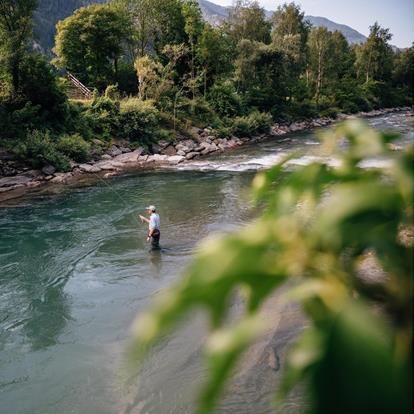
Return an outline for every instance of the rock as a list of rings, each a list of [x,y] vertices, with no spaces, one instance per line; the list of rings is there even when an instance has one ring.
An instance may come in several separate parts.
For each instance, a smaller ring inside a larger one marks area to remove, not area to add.
[[[14,168],[6,165],[4,167],[3,165],[2,172],[3,176],[7,177],[11,177],[17,175],[18,173],[17,169]]]
[[[119,148],[114,145],[107,151],[107,155],[108,154],[113,157],[117,156],[121,154],[122,154],[122,152]]]
[[[102,160],[111,160],[112,158],[112,156],[108,154],[103,154],[101,157]]]
[[[138,162],[146,162],[148,160],[149,156],[147,155],[142,155],[138,157]]]
[[[163,148],[160,145],[156,144],[152,144],[151,148],[151,152],[154,154],[159,154]]]
[[[94,165],[86,164],[80,164],[79,167],[80,170],[84,172],[91,173],[96,173],[101,171],[101,170],[98,166]]]
[[[52,180],[54,178],[53,175],[49,175],[45,177],[45,180],[48,181]]]
[[[192,134],[193,135],[199,135],[204,132],[204,130],[197,127],[191,127],[190,131]]]
[[[168,157],[167,155],[155,154],[150,157],[151,158],[152,156],[153,161],[157,162],[161,162],[166,161]]]
[[[186,154],[185,158],[188,160],[190,160],[194,158],[199,156],[200,154],[197,152],[193,152],[195,151],[191,152],[190,152]]]
[[[170,145],[170,142],[169,142],[165,140],[161,140],[157,143],[158,145],[161,149],[162,150],[166,148]]]
[[[33,180],[26,184],[26,187],[30,188],[34,188],[39,187],[42,183],[39,181]]]
[[[173,145],[169,145],[161,151],[161,154],[171,156],[173,156],[177,154],[177,150],[175,149]]]
[[[49,181],[55,184],[65,184],[67,181],[72,175],[71,173],[56,173],[54,178]]]
[[[167,162],[175,165],[180,163],[184,161],[185,159],[185,157],[184,156],[174,155],[176,156],[171,156],[167,158]]]
[[[183,141],[182,144],[183,145],[191,151],[192,149],[193,151],[195,147],[196,148],[198,144],[194,141],[190,139]]]
[[[21,175],[31,178],[41,178],[42,176],[42,171],[40,170],[28,170]]]
[[[15,175],[17,176],[10,177],[0,178],[0,188],[5,187],[10,187],[20,185],[25,185],[32,180],[32,178],[21,175]]]
[[[138,158],[141,154],[142,153],[142,149],[138,149],[132,152],[122,154],[117,156],[113,158],[113,161],[124,163],[133,163],[137,162]]]
[[[119,150],[123,153],[130,153],[132,150],[130,148],[126,147],[120,147]]]
[[[97,166],[100,170],[105,171],[111,171],[116,170],[119,168],[114,165],[113,161],[105,161],[95,164],[96,168]]]
[[[187,152],[182,150],[180,150],[176,152],[176,155],[181,156],[185,156],[188,152],[187,150]]]
[[[51,165],[48,165],[42,168],[43,175],[44,173],[47,176],[52,175],[56,172],[56,168],[55,167]]]

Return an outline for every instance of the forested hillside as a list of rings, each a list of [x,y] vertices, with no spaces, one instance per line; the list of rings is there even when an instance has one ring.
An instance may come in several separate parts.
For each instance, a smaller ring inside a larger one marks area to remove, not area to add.
[[[49,54],[54,44],[55,28],[56,23],[70,15],[77,9],[82,6],[94,3],[103,3],[107,0],[38,0],[39,5],[35,15],[35,38],[36,46],[42,48],[40,49]],[[366,37],[352,28],[346,25],[336,23],[324,17],[310,16],[305,16],[306,20],[316,27],[325,27],[331,31],[337,30],[341,32],[350,44],[366,42]],[[207,0],[198,0],[204,19],[212,24],[219,24],[229,17],[229,8],[221,6]],[[270,19],[274,12],[266,11],[266,16]]]

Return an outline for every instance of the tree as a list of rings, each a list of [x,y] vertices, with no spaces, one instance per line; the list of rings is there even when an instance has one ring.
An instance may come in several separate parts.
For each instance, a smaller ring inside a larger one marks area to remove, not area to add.
[[[200,36],[202,32],[204,23],[203,24],[202,14],[200,8],[198,4],[195,0],[187,0],[183,3],[183,7],[182,11],[185,23],[184,29],[188,37],[190,48],[191,59],[190,60],[190,71],[191,87],[192,99],[194,99],[196,92],[196,45]]]
[[[408,87],[409,91],[413,94],[413,80],[414,76],[413,72],[414,62],[414,45],[405,50],[397,52],[394,58],[393,65],[393,74],[392,76],[394,84],[398,86]]]
[[[307,41],[310,28],[310,24],[304,19],[304,15],[299,6],[292,2],[278,7],[272,18],[273,25],[272,32],[272,43],[276,49],[283,53],[286,57],[285,62],[285,74],[286,80],[289,90],[289,95],[292,96],[294,87],[297,83],[299,77],[305,70],[307,58]]]
[[[136,57],[143,57],[153,43],[158,24],[157,17],[157,2],[152,0],[116,0],[113,4],[121,9],[128,17],[131,30],[131,35],[128,43],[131,48],[131,57],[135,60]]]
[[[11,79],[12,93],[15,97],[18,94],[20,86],[21,65],[27,52],[28,46],[32,33],[32,16],[37,4],[37,0],[0,0],[0,62],[3,61],[2,65],[5,69],[6,75]]]
[[[235,79],[237,83],[239,92],[244,95],[247,104],[256,108],[267,111],[284,100],[285,94],[283,79],[283,58],[282,54],[271,46],[261,43],[248,40],[242,40],[238,46],[239,53],[235,63]]]
[[[309,58],[311,71],[315,74],[316,79],[315,96],[316,105],[319,105],[319,100],[321,89],[324,84],[325,79],[330,57],[332,53],[332,33],[328,31],[325,27],[311,29],[308,42],[309,48]]]
[[[364,79],[367,84],[370,80],[379,81],[387,81],[390,77],[392,69],[392,64],[393,52],[389,42],[391,40],[392,36],[388,29],[382,28],[376,21],[373,26],[370,26],[370,33],[366,42],[357,48],[357,57],[356,64],[358,77]]]
[[[219,78],[230,74],[233,69],[233,63],[236,53],[231,41],[222,28],[214,27],[207,23],[206,23],[200,37],[197,51],[198,55],[198,59],[203,69],[204,81],[204,95],[206,94],[208,87],[212,84]]]
[[[244,39],[261,42],[268,44],[270,41],[270,24],[266,17],[265,10],[259,5],[258,1],[246,0],[237,0],[233,6],[230,9],[228,18],[224,25],[226,31],[237,46],[237,43]]]
[[[116,83],[119,60],[123,52],[123,43],[127,37],[128,33],[125,16],[116,8],[110,5],[91,5],[77,10],[73,15],[58,23],[57,28],[56,42],[54,52],[57,57],[54,62],[58,67],[67,69],[87,85],[103,89],[109,84]]]

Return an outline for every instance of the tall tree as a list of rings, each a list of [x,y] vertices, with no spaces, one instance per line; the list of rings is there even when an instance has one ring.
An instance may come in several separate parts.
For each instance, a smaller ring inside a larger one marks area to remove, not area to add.
[[[247,104],[258,109],[268,111],[272,109],[275,105],[279,105],[284,101],[286,96],[283,79],[283,54],[272,47],[259,42],[255,42],[245,39],[240,42],[238,47],[239,53],[235,63],[235,76],[239,91],[244,97]]]
[[[204,23],[203,24],[202,14],[200,8],[198,4],[195,0],[186,0],[183,5],[183,15],[185,23],[185,31],[188,37],[188,43],[189,41],[191,59],[190,60],[190,70],[191,88],[192,98],[194,99],[196,91],[196,48],[198,40],[202,32]]]
[[[299,77],[305,70],[307,57],[307,41],[311,25],[305,20],[304,15],[299,6],[292,2],[288,4],[286,3],[278,7],[272,18],[273,25],[272,34],[272,43],[275,48],[283,53],[286,57],[285,63],[286,77],[287,84],[290,91],[290,95],[292,95],[294,86],[296,84]]]
[[[315,76],[315,100],[317,105],[319,105],[319,99],[322,87],[326,78],[329,67],[329,63],[333,48],[332,35],[325,27],[319,27],[311,30],[308,43],[309,47],[309,59],[311,71]]]
[[[21,66],[25,55],[27,52],[28,44],[32,34],[32,16],[37,4],[37,0],[0,0],[0,47],[1,55],[0,59],[5,63],[1,65],[5,67],[6,74],[11,78],[12,94],[17,95],[19,91]]]
[[[230,74],[233,68],[233,60],[235,57],[235,50],[232,46],[232,42],[223,30],[219,27],[214,27],[205,23],[204,28],[199,40],[198,51],[198,58],[203,68],[204,82],[204,94],[206,94],[208,86],[214,83],[219,77]]]
[[[246,0],[236,0],[234,4],[230,9],[229,14],[229,18],[225,24],[226,30],[236,44],[244,39],[266,43],[266,44],[270,42],[270,23],[266,18],[265,10],[259,5],[258,1]]]
[[[370,80],[381,81],[389,79],[392,69],[392,64],[393,52],[389,42],[393,36],[388,29],[382,28],[376,21],[373,26],[370,26],[370,33],[368,39],[364,44],[357,48],[357,58],[356,63],[358,76],[364,79],[367,84]]]
[[[404,86],[408,87],[411,93],[411,98],[413,91],[413,80],[414,76],[413,72],[414,64],[414,45],[404,50],[399,52],[395,55],[393,67],[393,81],[395,85],[400,86]]]
[[[59,67],[64,68],[73,73],[84,83],[102,89],[111,83],[116,82],[118,67],[118,62],[123,52],[123,43],[128,34],[125,17],[119,10],[109,5],[93,5],[79,9],[71,16],[57,24],[56,44],[54,50],[57,57],[53,62]]]

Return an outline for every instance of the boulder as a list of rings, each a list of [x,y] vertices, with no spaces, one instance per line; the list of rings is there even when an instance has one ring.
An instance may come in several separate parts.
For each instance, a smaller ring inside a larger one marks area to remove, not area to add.
[[[161,151],[161,154],[164,155],[173,156],[177,154],[177,152],[173,145],[169,145]]]
[[[42,170],[43,174],[47,175],[45,176],[52,175],[56,172],[56,168],[55,167],[51,165],[48,165],[42,168]]]
[[[102,160],[111,160],[112,158],[112,156],[108,154],[103,154],[101,157]]]
[[[126,147],[120,147],[119,150],[123,153],[128,153],[132,151],[130,148]]]
[[[154,161],[157,162],[162,162],[166,161],[168,157],[167,155],[155,154],[152,156]]]
[[[170,142],[165,140],[159,140],[161,141],[157,141],[159,142],[157,143],[160,148],[163,149],[167,148],[170,144]]]
[[[185,159],[185,157],[184,156],[174,155],[176,156],[171,156],[167,158],[167,162],[175,165],[180,163],[184,161]]]
[[[185,156],[189,151],[180,150],[176,152],[176,155],[181,156]]]
[[[187,153],[185,157],[187,159],[185,160],[190,160],[194,158],[199,156],[200,154],[197,152],[194,151],[192,152]]]
[[[105,161],[95,164],[96,168],[97,166],[100,170],[107,171],[111,171],[119,169],[114,165],[115,164],[111,161]]]
[[[117,156],[121,154],[122,154],[122,152],[117,146],[113,145],[107,152],[107,154],[108,154],[113,157]]]
[[[5,187],[10,187],[20,185],[25,185],[32,180],[32,179],[33,178],[20,175],[15,176],[11,177],[0,178],[0,188]]]
[[[151,152],[154,154],[159,154],[163,148],[160,145],[156,144],[152,144],[151,148]]]
[[[135,150],[135,151],[127,153],[122,154],[117,156],[113,158],[113,161],[124,163],[133,163],[137,162],[138,158],[141,154],[141,151],[139,150]]]
[[[65,184],[67,181],[72,175],[71,173],[56,173],[53,179],[52,179],[49,181],[55,184]]]
[[[86,164],[80,164],[79,167],[80,170],[87,173],[96,173],[101,171],[101,170],[98,166],[94,165]]]

